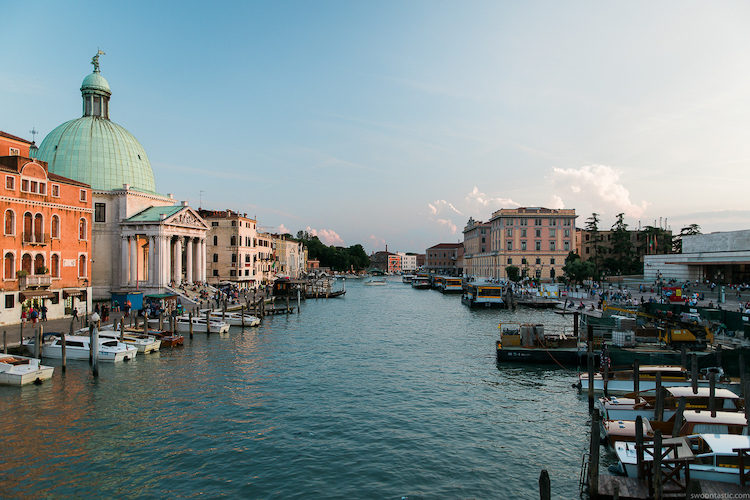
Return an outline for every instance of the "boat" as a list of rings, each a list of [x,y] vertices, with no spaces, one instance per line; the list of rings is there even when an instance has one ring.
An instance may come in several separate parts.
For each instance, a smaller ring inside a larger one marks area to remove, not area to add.
[[[653,439],[655,430],[661,431],[664,438],[683,436],[699,433],[746,434],[747,428],[747,420],[743,412],[716,411],[713,416],[709,410],[685,410],[682,416],[677,435],[673,435],[676,414],[672,414],[671,418],[660,421],[643,418],[643,433],[644,439]],[[619,441],[636,441],[636,422],[632,420],[602,420],[602,428],[609,442],[613,446]]]
[[[191,321],[192,321],[192,329],[194,333],[207,333],[206,321],[205,317],[201,318],[193,317],[192,319],[188,316],[183,316],[175,317],[175,328],[178,333],[189,333]],[[211,319],[208,325],[211,333],[228,333],[230,325],[228,323]]]
[[[415,276],[410,274],[406,274],[402,276],[402,283],[405,283],[410,284],[412,281],[414,277]]]
[[[580,342],[575,336],[565,334],[565,332],[555,333],[544,333],[544,325],[534,324],[501,323],[497,326],[501,333],[501,340],[496,343],[497,362],[521,362],[545,364],[555,364],[567,367],[573,367],[585,365],[587,357],[587,352],[585,344]]]
[[[119,340],[121,342],[136,348],[138,353],[146,354],[152,352],[158,351],[162,342],[153,336],[143,335],[142,332],[137,332],[130,331],[123,333],[113,329],[103,329],[98,332],[100,338]],[[76,332],[81,335],[86,335],[88,329],[83,329]]]
[[[51,378],[53,374],[54,367],[42,365],[39,360],[35,358],[17,355],[0,354],[0,385],[6,385],[19,386],[31,383],[40,383]]]
[[[655,391],[642,391],[638,394],[633,394],[625,397],[613,396],[599,398],[598,402],[601,409],[603,418],[609,420],[634,420],[638,417],[654,419],[656,396]],[[710,387],[700,386],[695,394],[690,386],[663,387],[664,397],[663,419],[669,419],[675,413],[678,407],[680,398],[686,398],[686,409],[709,409]],[[714,388],[716,410],[739,412],[744,410],[744,400],[728,389]]]
[[[507,292],[507,287],[503,284],[486,281],[477,281],[467,283],[464,287],[463,294],[461,300],[463,304],[471,308],[480,307],[505,307],[505,302],[504,297]]]
[[[243,316],[241,312],[228,312],[214,311],[210,313],[211,319],[215,321],[222,321],[227,323],[231,326],[243,326]],[[244,314],[244,325],[247,327],[251,327],[258,326],[261,321],[258,317],[248,314]],[[201,317],[205,317],[206,309],[201,310]]]
[[[161,341],[161,347],[167,347],[171,348],[184,345],[184,336],[175,334],[165,331],[153,330],[149,330],[148,334],[157,338]]]
[[[419,289],[429,289],[431,285],[430,284],[430,277],[418,275],[412,279],[411,284],[412,288]]]
[[[453,277],[444,277],[440,284],[439,289],[443,294],[452,293],[462,293],[463,289],[462,282],[461,278]]]
[[[685,459],[689,468],[689,475],[691,479],[705,480],[729,483],[740,484],[739,454],[736,450],[750,449],[750,436],[727,434],[695,434],[689,436],[665,439],[662,443],[662,452],[665,446],[674,447],[667,456],[668,459]],[[636,444],[632,442],[617,442],[614,447],[621,466],[621,470],[629,477],[637,478],[637,457]],[[643,459],[649,463],[652,459],[649,453],[645,453]],[[750,461],[745,461],[744,466],[745,472],[750,468]]]
[[[125,344],[113,339],[99,337],[98,361],[117,362],[134,359],[137,353],[137,348],[133,346]],[[73,359],[88,360],[90,355],[90,337],[87,335],[66,335],[65,339],[66,359]],[[41,345],[42,350],[41,353],[43,357],[58,359],[62,359],[62,347],[61,338],[57,335],[49,334],[45,334],[45,339]],[[28,349],[33,352],[34,348],[34,339],[25,339],[22,344]]]
[[[684,367],[676,365],[640,365],[639,370],[639,391],[655,390],[656,386],[656,374],[661,373],[662,386],[691,386],[692,382],[689,373]],[[608,378],[607,387],[608,393],[617,394],[628,394],[634,392],[633,370],[617,370],[611,372]],[[716,387],[728,389],[736,393],[740,392],[740,384],[728,380],[723,377],[723,371],[719,368],[714,368],[707,370],[703,370],[698,379],[698,385],[708,387],[710,382],[707,373],[712,372],[716,373]],[[594,373],[594,390],[600,392],[604,391],[604,382],[603,373]],[[589,381],[588,373],[581,373],[578,378],[578,387],[584,391],[588,391]]]
[[[371,286],[379,286],[386,285],[387,283],[385,279],[377,279],[373,278],[364,282],[364,285]]]

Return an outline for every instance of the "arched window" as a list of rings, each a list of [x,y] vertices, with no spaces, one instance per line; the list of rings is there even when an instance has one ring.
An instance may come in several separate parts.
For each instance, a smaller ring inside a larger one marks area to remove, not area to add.
[[[60,277],[60,268],[59,255],[54,253],[51,257],[51,276],[54,277]]]
[[[12,210],[8,209],[5,213],[5,226],[4,235],[15,235],[15,214]]]
[[[86,219],[82,218],[81,218],[79,222],[79,240],[86,240],[87,238],[87,228]]]
[[[38,213],[34,216],[34,242],[43,242],[43,218],[42,214]]]
[[[23,218],[23,241],[32,241],[33,225],[33,215],[29,212],[25,212]]]
[[[45,260],[43,255],[41,254],[37,254],[34,259],[34,274],[40,275],[43,274],[44,269],[45,265]]]
[[[4,271],[4,279],[15,279],[15,255],[9,252],[5,254]]]
[[[80,255],[78,261],[78,274],[79,278],[87,278],[86,267],[87,260],[85,255]]]
[[[213,237],[213,245],[216,246],[218,245],[218,238],[215,234]]]
[[[53,214],[51,224],[51,237],[54,238],[60,238],[60,220],[58,216]]]
[[[32,274],[32,259],[30,255],[31,254],[23,254],[22,259],[22,264],[21,268],[29,274]]]

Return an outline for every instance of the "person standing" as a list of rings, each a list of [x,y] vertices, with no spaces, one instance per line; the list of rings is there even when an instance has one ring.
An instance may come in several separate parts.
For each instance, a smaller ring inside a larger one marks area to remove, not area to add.
[[[46,322],[47,320],[47,315],[48,309],[46,305],[44,304],[42,304],[41,309],[41,321]]]

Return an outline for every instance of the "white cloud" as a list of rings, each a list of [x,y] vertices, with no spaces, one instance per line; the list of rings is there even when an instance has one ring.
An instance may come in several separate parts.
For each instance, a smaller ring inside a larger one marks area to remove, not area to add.
[[[276,228],[276,232],[279,234],[287,234],[287,233],[291,234],[291,232],[288,228],[287,229],[283,223]]]
[[[582,167],[569,169],[553,168],[551,177],[556,189],[565,194],[570,194],[574,202],[590,204],[599,212],[611,214],[622,212],[631,217],[641,217],[649,204],[643,201],[638,204],[632,202],[629,190],[620,181],[620,171],[605,165],[588,165]],[[553,195],[558,199],[563,200],[559,195]],[[569,206],[573,206],[573,202],[569,202]]]
[[[368,239],[369,239],[374,249],[383,249],[386,243],[385,239],[378,237],[373,234],[371,234]]]
[[[435,220],[440,224],[445,226],[449,229],[452,234],[456,234],[458,229],[456,225],[451,220],[439,218]]]
[[[316,236],[320,239],[320,241],[327,245],[344,246],[344,241],[334,230],[330,229],[314,229],[307,225],[306,231],[311,235]]]
[[[560,209],[564,208],[565,205],[561,197],[557,195],[552,195],[549,205],[549,208],[554,209]]]
[[[492,211],[502,208],[518,207],[521,205],[510,198],[496,197],[490,196],[485,193],[480,191],[478,187],[474,186],[473,190],[466,195],[466,201],[475,205],[480,205],[483,207],[488,208]]]
[[[433,215],[437,215],[443,212],[444,209],[449,210],[456,214],[461,215],[465,215],[451,203],[445,200],[436,200],[432,203],[428,203],[428,206],[432,214]]]

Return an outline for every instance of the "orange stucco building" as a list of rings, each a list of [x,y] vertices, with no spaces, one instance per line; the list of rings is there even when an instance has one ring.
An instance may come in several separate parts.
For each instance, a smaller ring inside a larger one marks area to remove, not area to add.
[[[50,173],[45,162],[18,155],[6,156],[7,138],[1,137],[0,143],[0,186],[0,212],[3,218],[3,229],[0,239],[2,246],[2,279],[0,289],[3,297],[0,301],[0,324],[10,324],[19,322],[22,310],[31,305],[41,306],[43,302],[48,309],[47,319],[61,317],[75,307],[82,313],[90,306],[91,230],[92,215],[91,188],[86,184]]]

